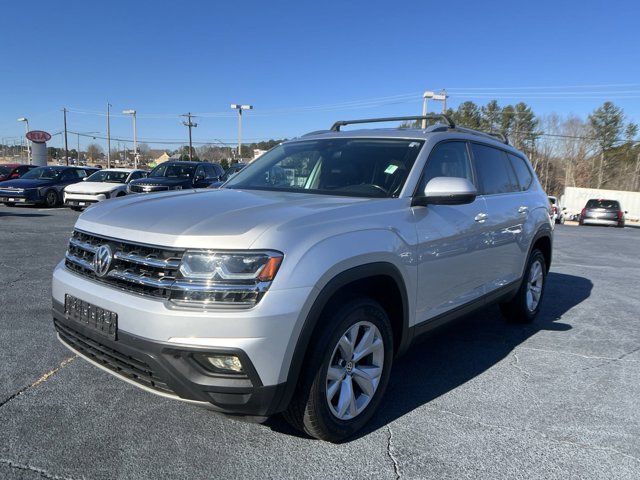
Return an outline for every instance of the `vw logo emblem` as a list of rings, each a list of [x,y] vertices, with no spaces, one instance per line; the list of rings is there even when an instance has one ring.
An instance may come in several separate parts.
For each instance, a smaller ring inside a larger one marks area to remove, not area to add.
[[[94,257],[93,264],[93,268],[96,275],[100,277],[104,277],[108,272],[113,258],[113,254],[110,246],[105,244],[100,246],[96,251]]]

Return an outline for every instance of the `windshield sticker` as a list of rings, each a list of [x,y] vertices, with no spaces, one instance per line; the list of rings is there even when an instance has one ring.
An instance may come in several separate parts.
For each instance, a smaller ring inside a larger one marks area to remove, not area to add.
[[[384,173],[389,174],[393,174],[398,168],[398,166],[396,165],[391,164],[385,169]]]

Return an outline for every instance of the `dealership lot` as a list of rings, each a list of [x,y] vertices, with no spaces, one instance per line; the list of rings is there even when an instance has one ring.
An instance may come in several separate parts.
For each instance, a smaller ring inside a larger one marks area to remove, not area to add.
[[[280,477],[471,478],[640,478],[640,300],[636,289],[640,281],[640,229],[559,226],[556,231],[554,258],[543,308],[538,319],[530,326],[505,325],[495,307],[451,326],[426,339],[397,362],[384,403],[365,433],[340,446],[303,438],[276,417],[262,426],[228,418],[199,408],[154,396],[116,379],[75,357],[55,339],[50,316],[50,279],[53,266],[63,256],[77,213],[65,209],[9,208],[0,205],[0,340],[0,478],[276,478]]]

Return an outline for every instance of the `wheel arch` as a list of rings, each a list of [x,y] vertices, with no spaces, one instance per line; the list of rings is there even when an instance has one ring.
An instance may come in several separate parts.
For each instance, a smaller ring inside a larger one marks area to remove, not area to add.
[[[380,294],[380,298],[375,298],[386,310],[390,318],[394,335],[394,348],[396,355],[406,351],[410,344],[412,331],[409,327],[409,298],[404,279],[399,269],[390,262],[375,262],[352,267],[337,274],[324,285],[315,299],[307,315],[297,340],[293,355],[289,367],[286,385],[280,406],[282,410],[286,409],[294,393],[302,368],[306,361],[310,343],[322,326],[320,320],[325,312],[331,307],[332,300],[339,300],[350,295],[365,295],[374,292]]]

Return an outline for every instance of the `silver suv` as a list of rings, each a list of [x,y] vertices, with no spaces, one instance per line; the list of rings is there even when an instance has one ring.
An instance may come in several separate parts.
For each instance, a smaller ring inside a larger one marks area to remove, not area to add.
[[[219,189],[173,191],[108,200],[88,209],[79,217],[65,257],[53,273],[53,317],[58,336],[66,346],[98,367],[148,391],[233,414],[265,417],[281,412],[296,427],[317,438],[336,442],[350,436],[369,420],[381,402],[395,358],[405,351],[418,335],[495,301],[509,321],[531,322],[539,311],[552,254],[552,236],[547,197],[525,156],[502,140],[481,132],[458,127],[445,116],[443,122],[425,129],[383,129],[340,131],[340,127],[365,120],[338,122],[332,128],[280,144],[238,173]],[[434,119],[430,116],[369,120],[365,122],[411,119]]]

